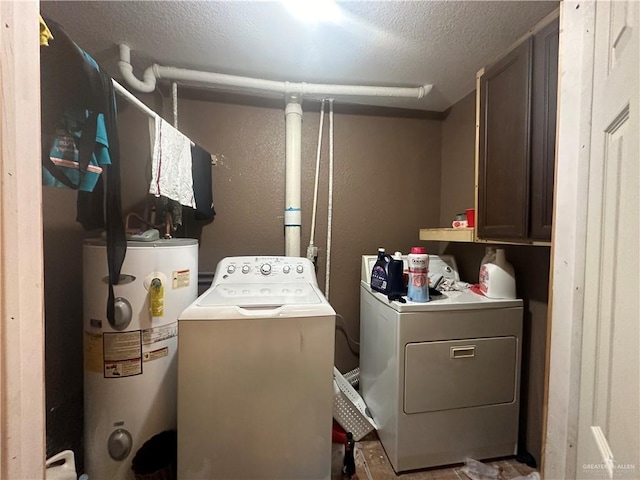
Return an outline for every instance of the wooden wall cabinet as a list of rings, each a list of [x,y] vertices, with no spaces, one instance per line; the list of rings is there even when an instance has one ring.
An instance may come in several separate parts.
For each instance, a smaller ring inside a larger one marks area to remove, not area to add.
[[[479,80],[478,188],[477,193],[477,238],[484,240],[501,240],[526,243],[550,240],[553,203],[558,72],[558,51],[559,23],[557,19],[536,31],[493,65],[485,69]]]

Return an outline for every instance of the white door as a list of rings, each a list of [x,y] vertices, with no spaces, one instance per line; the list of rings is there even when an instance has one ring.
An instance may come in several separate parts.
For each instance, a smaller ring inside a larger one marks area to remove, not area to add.
[[[640,479],[640,352],[639,253],[640,246],[639,153],[640,65],[639,61],[640,39],[638,32],[640,3],[636,0],[596,2],[593,98],[587,228],[583,340],[576,478],[613,478]]]

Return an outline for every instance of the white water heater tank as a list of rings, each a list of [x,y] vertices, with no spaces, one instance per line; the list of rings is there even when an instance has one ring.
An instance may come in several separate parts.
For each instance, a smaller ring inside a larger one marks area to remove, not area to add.
[[[110,324],[106,317],[108,293],[108,273],[106,243],[98,239],[85,241],[83,252],[84,326],[84,426],[85,470],[91,480],[123,480],[134,479],[131,462],[139,448],[149,439],[162,431],[176,429],[177,369],[177,320],[180,313],[196,299],[198,279],[198,242],[192,239],[174,239],[149,242],[128,242],[126,256],[121,272],[119,284],[114,286],[116,313],[114,323]]]

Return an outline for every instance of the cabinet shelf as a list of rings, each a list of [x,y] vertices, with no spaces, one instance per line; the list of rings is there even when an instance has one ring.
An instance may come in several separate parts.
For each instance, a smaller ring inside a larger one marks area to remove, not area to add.
[[[426,229],[420,229],[419,236],[420,240],[427,241],[436,241],[459,242],[474,242],[474,228],[428,228]]]
[[[419,240],[424,241],[462,242],[471,243],[479,243],[501,245],[517,245],[540,246],[550,246],[552,242],[542,241],[534,241],[530,240],[514,241],[476,238],[474,228],[427,228],[419,230]]]

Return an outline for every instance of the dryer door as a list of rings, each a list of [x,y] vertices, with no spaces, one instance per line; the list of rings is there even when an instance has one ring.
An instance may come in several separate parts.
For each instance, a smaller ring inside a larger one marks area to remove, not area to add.
[[[419,342],[407,344],[405,348],[405,375],[404,412],[410,414],[515,402],[516,396],[517,373],[516,369],[518,342],[515,336],[482,338],[447,341]]]

